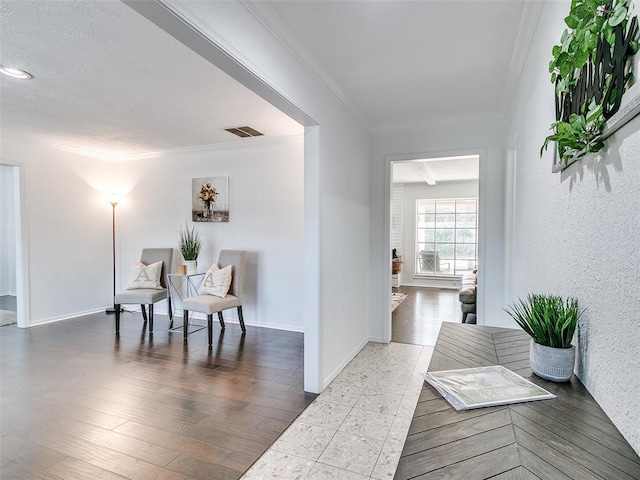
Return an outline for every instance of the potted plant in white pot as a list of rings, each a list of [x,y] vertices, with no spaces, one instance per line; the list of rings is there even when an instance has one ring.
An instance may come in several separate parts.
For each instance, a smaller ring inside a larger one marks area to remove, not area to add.
[[[584,310],[580,310],[577,299],[573,298],[564,299],[559,296],[535,294],[529,294],[525,300],[520,299],[505,310],[531,338],[530,355],[530,362],[533,372],[542,378],[556,382],[564,382],[570,380],[573,374],[575,359],[575,348],[571,343],[580,318]]]
[[[199,254],[201,243],[199,232],[195,232],[195,225],[190,230],[185,224],[185,228],[180,230],[180,247],[182,255],[185,261],[187,275],[197,274],[197,259]]]

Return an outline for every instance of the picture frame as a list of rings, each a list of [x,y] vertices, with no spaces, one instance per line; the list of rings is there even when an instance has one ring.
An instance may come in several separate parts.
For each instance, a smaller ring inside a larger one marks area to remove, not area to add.
[[[225,223],[229,222],[229,176],[223,176],[221,177],[212,177],[192,178],[192,196],[191,200],[192,218],[193,222],[202,222]]]

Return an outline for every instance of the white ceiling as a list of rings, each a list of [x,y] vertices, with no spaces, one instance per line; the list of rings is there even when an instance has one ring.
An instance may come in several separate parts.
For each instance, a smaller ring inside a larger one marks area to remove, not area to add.
[[[424,183],[430,186],[434,186],[443,183],[455,181],[477,181],[479,178],[479,157],[476,155],[466,155],[468,156],[446,157],[441,157],[398,162],[394,162],[392,166],[393,183]]]
[[[2,76],[0,100],[2,130],[16,135],[30,136],[106,156],[139,153],[239,141],[236,137],[221,129],[231,126],[249,125],[271,136],[297,134],[303,131],[298,124],[118,0],[94,1],[3,0],[0,9],[0,63],[30,71],[35,78],[24,82]],[[372,131],[414,129],[450,117],[493,115],[505,110],[517,80],[518,50],[522,43],[520,29],[526,18],[525,0],[417,1],[393,0],[371,1],[248,1],[244,3],[279,33]]]

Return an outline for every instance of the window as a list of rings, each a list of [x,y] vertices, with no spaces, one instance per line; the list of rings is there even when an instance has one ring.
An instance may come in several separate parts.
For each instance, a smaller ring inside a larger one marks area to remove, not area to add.
[[[416,223],[417,240],[416,245],[416,275],[459,275],[477,268],[477,230],[478,202],[476,197],[471,199],[417,199],[416,210],[417,214]]]

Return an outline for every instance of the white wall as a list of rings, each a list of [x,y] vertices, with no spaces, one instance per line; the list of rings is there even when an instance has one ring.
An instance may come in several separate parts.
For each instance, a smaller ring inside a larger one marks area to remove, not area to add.
[[[406,221],[403,222],[404,262],[402,276],[402,284],[410,286],[422,286],[446,288],[458,288],[460,284],[459,279],[432,279],[421,277],[415,277],[416,263],[416,200],[421,199],[473,198],[478,196],[478,181],[465,181],[463,182],[450,182],[429,186],[425,184],[406,184],[404,189],[403,210],[403,216]]]
[[[14,167],[6,165],[0,165],[0,295],[16,295],[16,227],[15,208]]]
[[[132,261],[138,260],[143,247],[174,247],[173,268],[184,262],[179,249],[179,229],[185,225],[194,226],[204,241],[198,261],[198,272],[204,272],[217,259],[220,249],[243,249],[248,253],[243,296],[243,311],[246,324],[298,331],[303,331],[302,315],[303,271],[303,136],[295,136],[282,139],[253,139],[228,146],[167,152],[162,157],[118,163],[119,179],[126,192],[123,201],[117,208],[118,220],[118,285],[126,284]],[[226,223],[191,223],[191,179],[216,176],[229,176],[230,221]],[[238,319],[234,310],[224,314],[234,322]],[[166,312],[166,302],[161,302],[157,310]]]
[[[605,151],[577,162],[560,174],[551,174],[552,152],[539,157],[539,149],[554,119],[554,98],[547,68],[552,46],[558,42],[564,27],[563,20],[570,8],[570,2],[546,2],[527,62],[512,121],[517,156],[515,182],[515,226],[513,248],[514,296],[523,296],[530,292],[543,292],[576,297],[586,310],[579,325],[577,372],[578,376],[636,451],[640,453],[640,381],[638,375],[640,368],[640,328],[640,298],[636,286],[640,260],[638,233],[640,229],[640,171],[637,160],[640,156],[640,117],[636,117],[611,138]]]
[[[273,97],[295,106],[319,125],[307,129],[305,135],[305,271],[304,284],[305,366],[305,391],[320,392],[357,353],[368,340],[369,302],[369,200],[370,136],[362,124],[290,50],[277,31],[268,30],[250,5],[242,2],[190,2],[174,1],[169,3],[188,21],[194,22],[202,33],[242,66],[260,79],[255,85],[266,84],[278,93]]]
[[[113,164],[83,157],[70,153],[58,151],[33,141],[25,142],[13,139],[2,138],[2,161],[23,166],[24,174],[26,225],[24,229],[27,235],[25,243],[28,247],[28,289],[29,295],[27,310],[30,316],[25,325],[35,325],[103,310],[110,303],[111,291],[111,207],[105,202],[104,197],[113,174]]]
[[[404,229],[403,216],[404,218],[404,184],[400,183],[394,183],[392,187],[391,200],[391,250],[396,249],[396,255],[406,261],[403,257]],[[403,284],[403,275],[405,271],[401,264],[400,273],[392,275],[392,287],[397,287]]]
[[[484,237],[484,252],[479,252],[478,323],[497,326],[513,325],[501,309],[504,305],[503,291],[504,271],[504,207],[505,177],[504,122],[498,118],[471,118],[454,121],[445,121],[428,129],[415,132],[379,134],[373,137],[372,147],[371,194],[371,241],[370,274],[371,306],[370,337],[382,340],[390,338],[390,316],[389,301],[383,293],[390,290],[389,270],[390,262],[389,220],[390,216],[390,163],[394,161],[425,156],[439,156],[476,153],[480,155],[480,203],[481,215],[479,219],[480,238]]]

